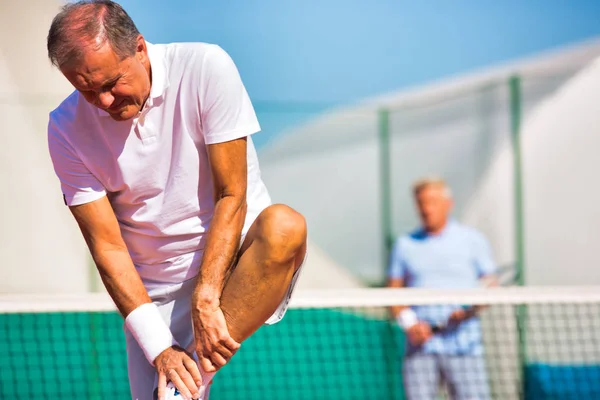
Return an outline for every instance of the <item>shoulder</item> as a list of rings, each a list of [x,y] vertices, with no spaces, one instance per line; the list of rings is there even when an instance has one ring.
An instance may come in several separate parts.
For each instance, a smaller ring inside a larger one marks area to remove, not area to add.
[[[183,87],[185,92],[191,91],[194,96],[206,93],[206,88],[211,87],[221,91],[223,85],[231,84],[237,82],[239,74],[233,61],[227,52],[218,45],[204,42],[183,42],[150,46],[154,55],[160,54],[167,70],[170,83],[175,83],[175,87]]]
[[[418,241],[422,241],[424,236],[422,229],[416,229],[413,231],[405,234],[398,237],[394,243],[394,247],[399,250],[403,250],[412,246]]]

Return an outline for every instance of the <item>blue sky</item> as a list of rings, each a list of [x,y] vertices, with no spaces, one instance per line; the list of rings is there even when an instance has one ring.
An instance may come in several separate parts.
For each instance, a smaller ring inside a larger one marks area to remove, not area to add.
[[[329,107],[467,72],[594,37],[600,35],[600,1],[584,0],[504,0],[404,1],[396,0],[172,0],[121,0],[122,4],[149,41],[159,43],[175,41],[203,41],[219,44],[230,53],[236,63],[257,110],[272,130],[302,119]]]

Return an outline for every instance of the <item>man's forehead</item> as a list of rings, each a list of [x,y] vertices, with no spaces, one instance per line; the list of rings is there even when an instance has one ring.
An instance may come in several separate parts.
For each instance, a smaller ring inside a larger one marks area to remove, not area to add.
[[[84,87],[91,87],[102,86],[115,78],[121,73],[122,65],[121,61],[108,44],[98,49],[89,48],[84,49],[80,57],[72,63],[62,69],[64,73],[79,86]]]
[[[96,69],[80,70],[75,73],[75,81],[80,87],[95,88],[100,87],[110,82],[120,75],[120,68],[100,68]]]
[[[429,184],[420,189],[418,193],[417,192],[417,197],[424,196],[440,196],[447,197],[446,195],[447,189],[444,185],[440,184]]]

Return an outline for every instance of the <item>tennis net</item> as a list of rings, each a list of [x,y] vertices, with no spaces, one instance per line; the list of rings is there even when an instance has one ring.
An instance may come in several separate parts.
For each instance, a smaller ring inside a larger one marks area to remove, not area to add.
[[[442,396],[469,388],[476,391],[471,397],[498,399],[583,399],[600,398],[600,287],[504,288],[459,290],[369,289],[301,291],[293,298],[291,308],[282,322],[273,326],[265,326],[245,342],[239,353],[216,376],[211,393],[211,400],[238,399],[403,399],[407,390],[416,393],[441,387]],[[73,296],[0,296],[0,398],[48,398],[129,399],[122,321],[110,299],[104,293]],[[411,349],[404,333],[390,317],[389,306],[412,306],[437,329],[425,348]],[[452,309],[464,309],[474,305],[483,306],[478,315],[456,326],[435,319]],[[445,381],[454,382],[451,386],[440,385]]]

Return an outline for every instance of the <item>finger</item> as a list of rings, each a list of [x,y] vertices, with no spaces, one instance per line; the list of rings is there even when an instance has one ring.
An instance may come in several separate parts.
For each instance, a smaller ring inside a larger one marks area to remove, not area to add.
[[[228,359],[232,357],[235,352],[235,350],[232,351],[232,350],[227,347],[224,343],[225,342],[219,342],[216,346],[212,346],[213,350],[211,354],[216,352],[220,354],[225,358]]]
[[[187,358],[185,359],[184,359],[183,363],[185,367],[190,374],[197,387],[200,388],[203,382],[202,381],[202,377],[198,367],[198,364],[191,358]]]
[[[201,340],[196,340],[195,352],[198,357],[199,357],[203,354],[203,350],[204,350],[202,345],[200,341]]]
[[[186,386],[176,370],[172,369],[168,371],[168,378],[175,386],[182,395],[186,398],[191,398],[191,394],[189,390]]]
[[[167,381],[165,374],[161,373],[159,373],[158,378],[158,399],[160,400],[164,400],[165,396],[166,387]]]
[[[206,358],[204,354],[205,348],[202,344],[200,340],[197,340],[196,347],[196,355],[198,359],[198,363],[202,369],[203,369],[208,372],[210,372],[205,369],[205,361],[202,360]]]
[[[241,344],[237,342],[230,336],[219,342],[232,352],[232,355],[240,348]]]
[[[228,361],[228,357],[227,359],[217,352],[214,353],[212,353],[210,359],[215,367],[220,368],[224,366]]]
[[[203,356],[201,356],[200,358],[199,356],[200,367],[206,372],[216,372],[216,368],[215,367],[212,363],[210,359]]]
[[[191,398],[195,399],[199,399],[199,394],[198,390],[199,388],[192,376],[184,366],[177,369],[177,373],[183,383],[189,391]]]

